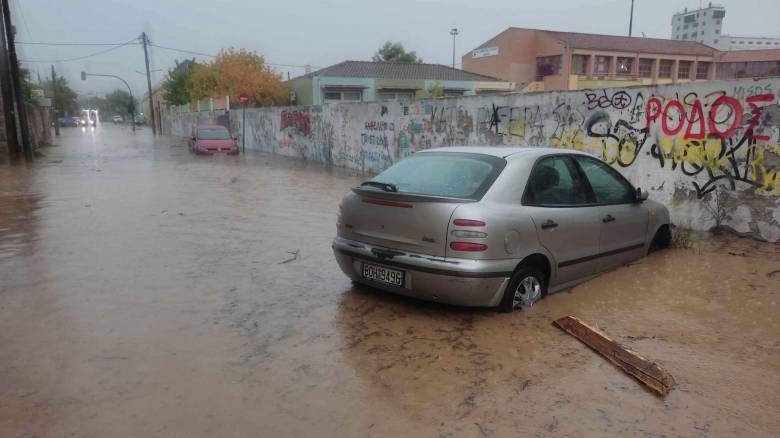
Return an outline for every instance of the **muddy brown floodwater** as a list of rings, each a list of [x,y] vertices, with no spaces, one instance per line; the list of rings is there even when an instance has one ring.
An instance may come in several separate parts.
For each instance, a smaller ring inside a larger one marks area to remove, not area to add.
[[[666,250],[544,300],[529,310],[510,315],[424,303],[353,286],[337,268],[330,249],[338,200],[360,177],[312,163],[252,153],[239,157],[193,157],[179,139],[151,136],[147,128],[134,136],[125,128],[109,127],[91,131],[65,129],[57,147],[48,148],[33,166],[0,167],[0,437],[487,436],[780,436],[780,328],[778,324],[780,253],[778,246],[735,238],[708,239],[687,250]],[[671,371],[679,386],[661,400],[573,338],[550,325],[552,320],[570,314],[585,320]]]

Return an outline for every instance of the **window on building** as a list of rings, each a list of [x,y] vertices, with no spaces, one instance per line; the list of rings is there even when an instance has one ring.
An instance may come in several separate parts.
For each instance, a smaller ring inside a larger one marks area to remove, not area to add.
[[[672,78],[672,72],[674,61],[672,60],[667,60],[663,59],[665,60],[660,60],[659,67],[659,78]]]
[[[452,97],[463,96],[465,91],[466,90],[460,89],[444,89],[443,93],[445,97]]]
[[[685,24],[683,27],[683,29],[688,29],[688,24]]]
[[[323,102],[327,104],[329,103],[350,102],[358,102],[362,101],[362,90],[358,89],[327,89],[327,88],[323,90]]]
[[[685,32],[682,36],[682,39],[686,39],[688,38],[688,34],[686,33]]]
[[[378,97],[380,101],[384,102],[391,101],[398,101],[403,102],[412,100],[415,96],[415,90],[380,90],[378,93]]]
[[[693,32],[692,34],[691,32],[691,38],[696,38],[698,34],[697,32]]]
[[[780,61],[753,61],[749,62],[719,63],[716,72],[716,79],[733,79],[751,77],[763,77],[780,76]]]
[[[763,44],[763,42],[759,41],[757,41],[756,44],[759,45]]]
[[[574,54],[576,55],[572,55],[571,68],[571,74],[576,75],[583,76],[587,76],[587,65],[589,57],[588,55],[578,55]]]
[[[718,41],[718,39],[714,39],[714,44],[718,44],[719,39]]]
[[[698,22],[694,22],[692,25],[692,27],[698,27]]]
[[[617,57],[616,69],[616,73],[621,76],[627,76],[632,74],[633,68],[634,58],[626,57]]]
[[[716,23],[718,25],[722,24],[721,23],[721,20],[717,20]]]
[[[605,56],[596,56],[595,59],[594,74],[597,76],[608,76],[610,72],[611,57]]]
[[[696,74],[696,79],[708,79],[710,68],[710,63],[708,62],[703,62],[699,61],[697,65]]]
[[[739,41],[739,44],[744,44],[744,41]]]
[[[560,72],[562,65],[562,55],[553,55],[555,56],[539,57],[536,58],[537,64],[537,79],[539,80],[545,76],[558,75]]]
[[[639,72],[639,76],[645,78],[652,78],[652,72],[654,60],[652,59],[640,59],[638,68]]]
[[[679,79],[690,79],[691,67],[692,61],[684,61],[680,60],[678,64],[678,68],[677,77]]]
[[[715,29],[714,33],[717,34],[721,33],[720,32],[720,31],[719,29]]]
[[[748,41],[748,44],[752,45],[754,42],[752,41]]]

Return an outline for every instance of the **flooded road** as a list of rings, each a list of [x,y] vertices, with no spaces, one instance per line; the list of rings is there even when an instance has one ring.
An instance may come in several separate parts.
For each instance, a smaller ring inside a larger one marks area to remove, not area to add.
[[[778,311],[780,287],[780,250],[774,245],[733,238],[697,242],[692,249],[664,251],[541,301],[531,309],[510,315],[424,303],[353,286],[337,268],[330,248],[339,198],[362,178],[342,170],[254,153],[239,157],[193,157],[181,140],[110,126],[90,132],[64,128],[59,146],[46,149],[33,167],[0,167],[0,437],[386,436],[777,436],[780,432],[780,334]],[[600,327],[617,340],[667,368],[679,385],[661,400],[573,338],[551,325],[552,320],[570,314]]]

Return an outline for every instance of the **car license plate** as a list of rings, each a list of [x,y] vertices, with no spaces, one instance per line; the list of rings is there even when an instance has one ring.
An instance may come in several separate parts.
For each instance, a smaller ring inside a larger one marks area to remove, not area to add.
[[[405,272],[400,270],[390,269],[382,266],[365,263],[362,266],[362,278],[387,284],[398,287],[404,287],[404,282]]]

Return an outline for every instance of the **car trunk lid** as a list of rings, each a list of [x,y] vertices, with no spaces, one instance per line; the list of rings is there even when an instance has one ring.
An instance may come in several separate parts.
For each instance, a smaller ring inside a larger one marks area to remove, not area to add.
[[[453,213],[458,206],[464,203],[476,202],[474,200],[381,191],[370,188],[354,188],[352,193],[345,197],[341,207],[341,224],[340,235],[346,238],[396,250],[444,257],[446,252],[448,226]]]

